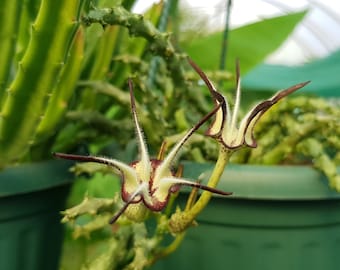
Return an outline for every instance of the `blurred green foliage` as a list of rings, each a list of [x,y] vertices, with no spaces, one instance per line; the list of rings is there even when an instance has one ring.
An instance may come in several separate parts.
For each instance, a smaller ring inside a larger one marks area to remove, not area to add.
[[[239,59],[241,66],[241,73],[245,74],[264,60],[266,56],[275,51],[287,38],[299,22],[303,19],[307,12],[305,11],[267,19],[237,28],[229,31],[228,38],[228,49],[227,70],[234,71],[235,59]],[[216,70],[220,61],[221,44],[223,33],[219,32],[195,38],[188,40],[184,39],[181,44],[182,48],[192,57],[203,70]]]
[[[257,138],[258,147],[254,149],[245,148],[238,152],[232,157],[232,161],[237,163],[258,164],[272,165],[281,164],[312,165],[328,177],[330,186],[340,192],[340,176],[336,169],[340,165],[340,102],[336,99],[325,99],[318,97],[303,95],[299,95],[295,97],[289,97],[279,103],[266,113],[258,124],[255,130],[255,138]]]

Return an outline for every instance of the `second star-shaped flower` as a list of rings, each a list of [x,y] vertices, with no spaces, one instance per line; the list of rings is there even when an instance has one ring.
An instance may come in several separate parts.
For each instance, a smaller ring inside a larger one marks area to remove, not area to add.
[[[239,148],[243,146],[256,147],[257,144],[253,134],[255,125],[262,115],[275,104],[280,100],[286,96],[305,86],[309,81],[297,84],[286,89],[280,91],[270,98],[255,105],[243,118],[239,123],[237,123],[240,106],[241,92],[241,80],[238,62],[236,65],[236,94],[234,106],[232,111],[226,98],[217,91],[213,84],[199,67],[190,59],[187,60],[200,76],[207,86],[216,104],[221,105],[217,112],[213,123],[207,131],[207,135],[217,139],[225,148],[232,150]]]

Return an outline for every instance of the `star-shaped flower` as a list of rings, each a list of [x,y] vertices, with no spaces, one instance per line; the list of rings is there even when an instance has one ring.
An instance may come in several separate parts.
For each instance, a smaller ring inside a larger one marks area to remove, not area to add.
[[[138,144],[139,148],[140,160],[134,162],[130,164],[126,164],[118,160],[96,156],[89,156],[58,153],[54,153],[55,156],[61,158],[75,160],[82,162],[94,162],[104,164],[116,169],[120,172],[122,179],[121,197],[124,202],[123,206],[114,216],[110,221],[112,225],[129,206],[134,206],[132,211],[142,211],[145,207],[153,211],[160,211],[164,209],[168,201],[171,194],[179,190],[180,186],[190,186],[205,190],[222,195],[230,195],[230,192],[226,192],[213,188],[175,176],[172,167],[175,158],[183,145],[197,129],[213,115],[218,110],[220,105],[217,105],[213,111],[208,114],[192,128],[184,136],[172,149],[164,159],[150,159],[142,130],[138,122],[135,102],[133,94],[133,88],[131,80],[129,82],[132,115],[136,130]]]
[[[257,122],[264,113],[280,100],[286,96],[305,86],[309,81],[297,84],[286,89],[280,91],[270,98],[255,105],[244,117],[239,124],[237,123],[240,106],[241,92],[241,81],[238,61],[236,64],[236,96],[232,113],[226,98],[217,91],[213,84],[202,70],[190,59],[188,59],[189,62],[205,83],[209,90],[216,104],[221,106],[216,113],[214,121],[205,134],[219,140],[225,148],[233,150],[243,146],[256,147],[257,144],[253,134],[254,128]]]

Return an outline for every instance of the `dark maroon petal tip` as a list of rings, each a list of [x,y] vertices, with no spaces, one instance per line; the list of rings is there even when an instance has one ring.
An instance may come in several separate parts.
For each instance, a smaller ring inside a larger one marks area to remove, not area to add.
[[[280,91],[271,99],[274,104],[284,97],[287,96],[292,93],[305,86],[311,82],[312,81],[308,81],[300,83],[299,83],[288,88]]]
[[[110,219],[109,224],[111,224],[115,223],[118,219],[124,212],[127,208],[129,206],[130,202],[126,202],[128,203],[125,203],[119,211]]]
[[[188,186],[189,186],[197,188],[208,191],[212,193],[221,195],[226,196],[232,195],[234,193],[232,192],[228,192],[220,190],[215,188],[200,184],[201,183],[194,182],[192,183],[180,183],[177,185]]]
[[[62,153],[54,152],[51,154],[55,157],[64,159],[80,161],[94,161],[91,159],[95,158],[93,156],[79,155],[72,154],[68,154]]]
[[[216,90],[212,83],[207,76],[193,60],[189,57],[187,59],[189,63],[192,67],[198,74],[205,83],[211,93],[212,95],[214,91],[215,93],[216,91]]]

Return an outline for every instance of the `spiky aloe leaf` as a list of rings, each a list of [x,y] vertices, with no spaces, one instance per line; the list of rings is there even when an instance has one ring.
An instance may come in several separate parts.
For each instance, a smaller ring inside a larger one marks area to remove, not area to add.
[[[61,74],[60,78],[48,102],[47,108],[45,113],[38,127],[37,133],[36,137],[40,139],[44,139],[44,137],[51,135],[55,130],[56,125],[58,124],[66,110],[69,100],[72,95],[80,74],[82,66],[82,62],[84,53],[84,31],[81,26],[77,31],[70,50],[69,55],[66,61]]]
[[[1,2],[0,15],[0,52],[0,89],[0,104],[3,97],[5,93],[5,88],[8,81],[9,71],[10,73],[12,59],[15,51],[15,42],[17,37],[20,19],[19,21],[18,19],[23,1],[19,0],[5,0]]]
[[[35,133],[45,109],[49,97],[57,82],[71,43],[72,38],[78,25],[76,20],[83,0],[72,1],[62,0],[57,1],[51,0],[43,0],[36,19],[32,26],[31,33],[31,38],[23,57],[19,63],[18,71],[13,81],[10,85],[0,115],[0,167],[19,159],[28,151],[30,145],[34,139]]]

